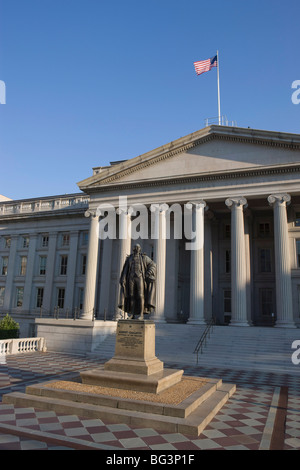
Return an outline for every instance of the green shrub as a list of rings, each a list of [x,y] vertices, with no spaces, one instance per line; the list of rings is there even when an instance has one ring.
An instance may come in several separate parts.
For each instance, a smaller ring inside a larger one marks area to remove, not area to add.
[[[7,339],[18,338],[19,336],[19,324],[15,321],[7,314],[6,315],[0,322],[0,339]]]

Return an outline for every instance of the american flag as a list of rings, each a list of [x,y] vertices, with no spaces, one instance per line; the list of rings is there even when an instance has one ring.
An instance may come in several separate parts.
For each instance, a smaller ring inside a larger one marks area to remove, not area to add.
[[[196,70],[197,75],[199,75],[205,72],[210,71],[213,67],[217,67],[218,66],[217,59],[217,55],[212,58],[205,60],[194,62],[195,72]]]

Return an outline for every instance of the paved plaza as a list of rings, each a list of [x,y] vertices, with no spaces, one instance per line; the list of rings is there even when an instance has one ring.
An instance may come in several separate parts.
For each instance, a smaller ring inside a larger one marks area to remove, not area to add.
[[[0,402],[0,450],[90,450],[95,449],[112,451],[129,450],[179,451],[220,450],[300,450],[300,393],[299,366],[295,366],[295,374],[283,374],[215,368],[208,368],[196,365],[169,363],[166,367],[183,368],[186,375],[222,378],[224,382],[237,384],[237,390],[198,438],[176,433],[169,433],[146,427],[131,427],[123,423],[115,424],[97,419],[90,419],[80,416],[60,414],[55,412],[30,408],[22,408]],[[13,391],[24,392],[27,385],[41,382],[55,378],[64,379],[71,373],[94,367],[105,362],[106,358],[78,356],[49,352],[45,353],[30,353],[0,357],[0,396]]]

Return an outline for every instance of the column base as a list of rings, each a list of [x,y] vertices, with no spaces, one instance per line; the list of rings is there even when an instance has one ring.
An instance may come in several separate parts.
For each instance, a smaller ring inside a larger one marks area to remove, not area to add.
[[[79,320],[92,321],[93,321],[93,314],[82,314],[84,315],[80,315]]]
[[[192,325],[207,325],[207,322],[205,320],[189,319],[187,322],[187,324]]]
[[[293,322],[277,321],[276,322],[274,326],[276,328],[297,328],[297,325]]]
[[[231,320],[229,324],[229,326],[235,326],[248,327],[252,325],[247,321]]]

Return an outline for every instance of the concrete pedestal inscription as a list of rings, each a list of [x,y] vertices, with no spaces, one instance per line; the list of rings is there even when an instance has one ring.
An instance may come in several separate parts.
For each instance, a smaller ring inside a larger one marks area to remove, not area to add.
[[[113,358],[105,364],[105,369],[110,370],[135,373],[140,374],[150,375],[163,369],[163,364],[155,355],[155,325],[153,321],[145,320],[119,320],[117,328],[115,354]]]
[[[143,345],[142,336],[142,332],[136,331],[120,331],[119,334],[118,343],[119,349],[125,348],[125,351],[127,347],[128,348],[132,351],[138,352],[139,348]]]
[[[155,327],[154,322],[150,321],[130,320],[132,321],[122,320],[118,321],[115,352],[115,357],[119,357],[123,359],[127,357],[130,358],[145,360],[155,358]]]

